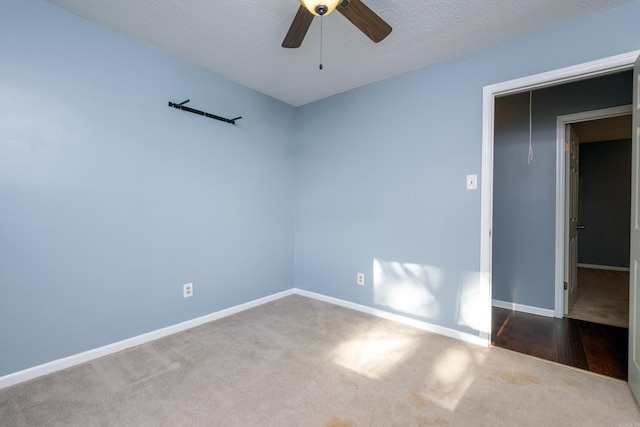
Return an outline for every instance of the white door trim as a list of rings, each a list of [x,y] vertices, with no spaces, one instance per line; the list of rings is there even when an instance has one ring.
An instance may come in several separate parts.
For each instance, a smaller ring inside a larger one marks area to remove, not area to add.
[[[490,314],[492,300],[492,251],[493,161],[494,139],[494,105],[496,96],[550,86],[632,68],[634,61],[640,54],[640,50],[631,52],[577,65],[543,73],[494,84],[483,87],[482,136],[481,206],[480,267],[480,275],[482,288],[488,290],[487,295],[486,308]],[[485,338],[490,344],[491,316],[486,317],[486,331],[490,331]]]
[[[566,158],[564,146],[565,142],[565,126],[569,124],[573,123],[632,114],[632,104],[628,105],[582,112],[557,117],[556,130],[557,130],[556,143],[556,210],[555,241],[555,317],[561,318],[564,314],[565,248],[565,232],[566,214],[565,209],[567,198],[569,195],[566,189]]]

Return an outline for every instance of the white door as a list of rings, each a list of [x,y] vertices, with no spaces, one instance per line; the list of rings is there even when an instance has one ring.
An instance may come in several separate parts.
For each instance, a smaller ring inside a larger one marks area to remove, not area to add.
[[[564,314],[567,315],[575,303],[578,295],[577,273],[578,253],[578,218],[579,162],[579,137],[571,125],[566,125],[566,135],[565,140],[568,145],[567,160],[568,164],[567,173],[568,193],[566,210],[567,214],[567,218],[565,244],[565,259]]]
[[[639,141],[640,133],[640,87],[639,83],[640,75],[640,57],[636,60],[634,68],[632,121],[633,125],[632,140],[632,171],[631,194],[631,220],[630,243],[630,272],[629,339],[628,384],[637,401],[640,402],[640,326],[639,322],[640,312],[639,278],[640,272],[640,189],[639,175],[640,163],[638,157],[640,153]]]

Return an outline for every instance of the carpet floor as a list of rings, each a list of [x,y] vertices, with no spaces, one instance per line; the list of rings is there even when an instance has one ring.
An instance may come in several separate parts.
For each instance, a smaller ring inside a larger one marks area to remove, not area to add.
[[[330,427],[363,426],[640,426],[640,411],[625,382],[599,376],[501,349],[473,345],[330,304],[298,296],[291,296],[131,349],[8,388],[0,390],[0,424],[8,426],[307,426]]]
[[[628,328],[629,318],[629,272],[586,268],[578,268],[578,297],[567,317],[608,325]]]

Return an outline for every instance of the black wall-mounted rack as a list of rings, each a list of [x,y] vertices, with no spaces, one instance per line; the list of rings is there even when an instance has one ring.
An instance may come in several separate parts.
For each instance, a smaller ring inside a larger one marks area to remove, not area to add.
[[[169,101],[168,106],[207,117],[218,120],[235,125],[236,120],[242,119],[242,116],[231,119],[229,119],[219,116],[202,111],[188,107],[183,104],[190,102],[189,98],[181,103],[177,104],[170,102]]]

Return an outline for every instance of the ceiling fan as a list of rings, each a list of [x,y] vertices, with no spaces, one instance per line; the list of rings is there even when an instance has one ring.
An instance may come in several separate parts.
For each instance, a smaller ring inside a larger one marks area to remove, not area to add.
[[[296,48],[300,46],[315,15],[316,16],[322,16],[330,14],[333,10],[337,10],[368,37],[377,44],[390,34],[392,30],[391,26],[382,19],[363,3],[359,0],[300,0],[301,4],[288,32],[282,44],[283,48]]]

